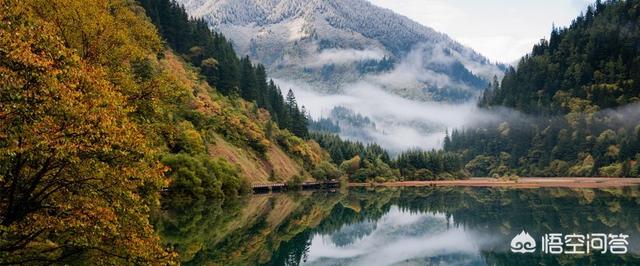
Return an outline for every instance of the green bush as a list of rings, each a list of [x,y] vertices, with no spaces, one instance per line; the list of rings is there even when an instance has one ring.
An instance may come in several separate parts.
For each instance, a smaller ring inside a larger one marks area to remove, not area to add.
[[[190,200],[201,200],[213,198],[222,198],[226,195],[233,196],[247,191],[249,187],[247,181],[241,177],[238,170],[223,159],[213,159],[207,155],[203,154],[195,156],[183,153],[178,154],[169,154],[162,157],[161,162],[170,168],[167,175],[172,178],[172,182],[170,186],[170,193],[174,196],[178,196]]]
[[[495,159],[491,156],[478,155],[475,158],[465,165],[465,169],[470,172],[472,176],[479,177],[484,177],[489,176],[491,171],[495,164]]]
[[[183,121],[178,124],[176,128],[178,131],[177,138],[175,141],[174,152],[183,152],[191,154],[197,154],[205,152],[205,147],[203,139],[199,132],[189,121]]]
[[[339,169],[348,175],[353,175],[359,168],[360,170],[361,161],[360,156],[356,156],[351,159],[343,162],[342,162]]]
[[[364,182],[368,180],[374,180],[379,177],[386,180],[393,179],[397,179],[399,175],[399,171],[397,169],[393,169],[380,158],[372,160],[368,159],[364,160],[360,163],[360,168],[356,170],[353,174],[349,176],[349,180],[357,182]],[[345,161],[343,165],[347,164],[346,167],[352,166],[354,165],[349,165],[349,161]]]
[[[304,177],[301,175],[294,175],[288,182],[287,180],[287,184],[288,188],[294,190],[301,189],[301,186],[304,181]]]
[[[633,177],[640,177],[640,154],[637,154],[635,157],[635,161],[633,165],[630,170],[630,176]],[[640,126],[639,125],[638,130],[640,130]]]
[[[562,177],[563,176],[567,176],[567,175],[569,171],[569,165],[567,162],[560,160],[555,160],[550,163],[548,170],[552,176]]]
[[[590,154],[581,154],[580,156],[582,159],[576,165],[572,166],[569,170],[569,175],[574,176],[580,177],[591,176],[594,168],[595,162],[593,158]]]
[[[612,177],[617,177],[622,176],[623,170],[623,164],[621,163],[617,163],[599,168],[599,172],[601,176]]]
[[[311,173],[313,177],[317,180],[328,180],[337,179],[341,177],[342,176],[342,172],[336,168],[336,166],[326,161],[324,161],[318,165]]]
[[[424,181],[427,180],[432,180],[436,177],[435,176],[432,171],[431,171],[428,169],[419,169],[415,171],[414,171],[412,180]]]

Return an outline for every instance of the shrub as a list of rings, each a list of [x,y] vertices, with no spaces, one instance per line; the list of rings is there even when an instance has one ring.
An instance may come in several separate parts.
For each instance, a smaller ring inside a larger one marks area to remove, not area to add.
[[[184,153],[164,155],[161,162],[172,169],[166,174],[173,179],[170,188],[171,194],[175,197],[181,197],[187,200],[201,200],[213,198],[223,198],[224,195],[233,196],[248,191],[248,184],[246,180],[241,177],[238,170],[223,159],[213,159],[204,154],[193,156]]]
[[[356,155],[356,156],[349,160],[343,162],[340,166],[340,170],[349,175],[351,175],[355,173],[360,167],[361,161],[360,156]]]
[[[599,168],[599,172],[601,176],[612,177],[618,177],[622,176],[623,170],[623,164],[621,163],[617,163]]]
[[[586,154],[582,153],[584,154],[580,154],[580,161],[575,165],[569,169],[569,175],[574,176],[582,177],[587,176],[591,176],[593,172],[593,170],[595,163],[593,158],[590,154]]]
[[[301,189],[301,186],[304,181],[304,177],[301,175],[294,175],[288,182],[287,180],[287,187],[294,190]]]
[[[326,161],[324,161],[318,165],[311,173],[313,177],[317,180],[329,180],[341,178],[339,177],[342,176],[342,172],[336,168],[336,166]]]

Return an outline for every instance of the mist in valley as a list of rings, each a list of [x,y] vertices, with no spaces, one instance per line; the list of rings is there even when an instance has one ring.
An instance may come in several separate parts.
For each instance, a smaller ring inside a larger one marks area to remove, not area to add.
[[[340,136],[347,139],[359,141],[366,143],[377,143],[394,155],[413,149],[429,150],[442,148],[446,133],[456,129],[466,129],[482,127],[493,127],[503,122],[507,122],[512,125],[538,124],[545,120],[549,121],[561,117],[557,116],[544,118],[525,114],[513,109],[502,107],[495,107],[491,109],[477,107],[477,100],[472,100],[462,103],[453,103],[429,101],[411,100],[385,90],[381,85],[370,81],[362,81],[345,86],[342,93],[336,94],[322,94],[307,84],[280,79],[276,81],[284,91],[292,88],[301,106],[303,104],[314,121],[323,118],[333,120],[340,128]],[[601,110],[594,114],[597,117],[602,117],[606,119],[598,123],[606,123],[608,127],[616,128],[622,126],[632,129],[640,123],[640,104],[631,104],[618,108]],[[353,124],[335,117],[335,109],[337,108],[350,110],[354,116],[359,115],[371,121],[370,125],[363,126]]]
[[[339,92],[330,94],[318,84],[302,81],[298,79],[279,78],[275,80],[284,92],[292,88],[300,105],[304,106],[314,120],[323,118],[332,120],[339,125],[341,137],[366,143],[377,143],[393,154],[412,149],[428,150],[441,148],[447,131],[456,128],[461,128],[496,119],[495,115],[477,108],[476,100],[482,92],[470,84],[466,84],[434,69],[451,69],[463,65],[485,80],[490,80],[494,76],[501,77],[503,72],[495,65],[483,65],[465,61],[458,61],[465,56],[458,56],[457,61],[448,55],[452,52],[445,47],[424,45],[417,45],[388,71],[368,73],[353,82],[341,84]],[[358,50],[348,49],[331,49],[323,51],[315,58],[304,65],[308,68],[321,68],[325,66],[343,66],[365,62],[382,60],[384,55],[375,48]],[[369,125],[354,124],[336,117],[333,111],[337,107],[349,111],[354,116],[361,116],[371,121]],[[445,94],[448,100],[438,99]]]
[[[344,107],[371,120],[375,124],[375,128],[355,128],[346,123],[337,122],[341,129],[341,136],[350,139],[369,143],[374,142],[393,153],[397,153],[410,149],[436,149],[441,148],[447,130],[475,125],[483,121],[492,121],[496,119],[493,115],[478,108],[475,102],[456,104],[440,102],[427,102],[407,99],[385,91],[375,84],[368,82],[360,82],[346,86],[342,93],[329,95],[318,93],[310,87],[294,82],[282,80],[276,80],[284,90],[293,89],[300,104],[304,105],[313,119],[330,118],[332,110],[337,107]]]

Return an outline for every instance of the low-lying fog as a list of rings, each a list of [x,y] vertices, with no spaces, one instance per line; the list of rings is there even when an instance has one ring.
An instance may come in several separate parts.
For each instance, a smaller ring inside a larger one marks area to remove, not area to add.
[[[492,116],[478,108],[475,102],[470,102],[463,104],[453,104],[438,102],[425,102],[406,99],[383,90],[374,84],[364,81],[346,86],[342,94],[323,95],[303,84],[282,80],[277,80],[283,91],[293,89],[299,104],[305,106],[314,119],[328,118],[332,109],[338,106],[345,107],[372,120],[376,125],[375,130],[367,130],[366,137],[361,134],[353,134],[344,130],[341,134],[344,138],[359,140],[364,142],[371,141],[376,142],[392,153],[396,153],[415,148],[424,149],[432,149],[441,147],[447,130],[464,127],[483,121],[491,120]]]
[[[313,88],[307,83],[283,79],[275,79],[285,94],[290,89],[294,89],[299,105],[304,105],[315,120],[322,118],[332,118],[331,113],[334,107],[344,107],[371,120],[375,125],[366,127],[350,125],[344,121],[338,121],[341,129],[340,135],[344,138],[361,141],[367,143],[376,142],[394,155],[409,149],[420,149],[427,150],[441,148],[447,130],[467,128],[477,126],[482,123],[496,121],[500,119],[536,119],[521,114],[514,110],[500,108],[489,111],[477,107],[475,100],[460,104],[440,102],[428,102],[404,98],[389,91],[404,88],[416,91],[424,84],[430,84],[441,89],[456,88],[472,90],[459,82],[452,81],[447,75],[432,72],[428,66],[435,64],[446,65],[452,64],[456,61],[444,55],[444,47],[430,47],[422,45],[415,48],[390,71],[366,76],[354,83],[342,85],[342,93],[326,95],[317,92],[326,90]],[[323,52],[321,57],[315,59],[320,64],[347,64],[361,60],[378,59],[383,55],[375,50],[334,50]],[[499,69],[493,65],[476,65],[465,61],[465,66],[486,77],[494,73],[500,78]],[[639,116],[626,114],[628,109],[639,113],[640,104],[612,110],[604,110],[600,112],[612,112],[634,118]]]
[[[378,143],[392,154],[396,154],[411,149],[417,149],[428,150],[441,148],[447,131],[475,127],[487,123],[500,121],[529,120],[533,122],[536,118],[522,114],[515,110],[507,108],[498,108],[491,111],[478,108],[475,101],[459,104],[410,100],[385,91],[375,84],[364,81],[346,86],[343,93],[330,95],[320,94],[303,84],[281,80],[276,80],[283,90],[293,89],[300,105],[304,105],[314,119],[329,118],[332,108],[339,106],[345,107],[372,120],[375,124],[375,128],[351,128],[347,125],[340,124],[342,137],[347,139]],[[628,126],[637,126],[640,121],[640,104],[630,104],[619,108],[603,110],[599,112],[613,118]]]

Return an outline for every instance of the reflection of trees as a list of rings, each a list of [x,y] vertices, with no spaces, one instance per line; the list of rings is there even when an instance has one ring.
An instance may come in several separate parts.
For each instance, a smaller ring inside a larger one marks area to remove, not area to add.
[[[524,229],[537,234],[552,232],[570,233],[561,231],[577,228],[585,232],[638,232],[640,223],[640,211],[637,207],[640,202],[637,196],[640,192],[639,188],[627,188],[603,190],[583,189],[534,189],[528,190],[500,189],[439,188],[435,189],[421,189],[405,190],[397,200],[395,204],[410,211],[429,212],[441,212],[453,217],[456,224],[475,229],[501,233],[509,236]]]
[[[274,265],[292,264],[285,262],[299,261],[306,254],[311,235],[309,229],[317,226],[340,198],[340,194],[318,193],[281,194],[272,196],[256,196],[225,202],[224,204],[211,202],[200,202],[192,206],[171,207],[161,211],[156,216],[156,228],[167,245],[179,252],[182,263],[189,265],[216,264],[221,265],[246,265],[265,264],[272,260]]]
[[[342,229],[332,234],[331,235],[331,241],[336,245],[341,247],[346,246],[369,235],[374,232],[377,227],[376,223],[371,221],[367,221],[362,223],[344,226],[343,225]]]
[[[614,255],[602,255],[598,254],[580,255],[565,255],[543,256],[538,253],[523,255],[518,255],[508,252],[483,251],[482,255],[485,259],[486,265],[638,265],[639,257],[631,255],[620,256]]]
[[[316,234],[328,234],[333,235],[345,226],[371,221],[373,225],[395,205],[405,211],[425,213],[444,213],[448,218],[453,217],[454,226],[463,226],[478,232],[487,232],[508,240],[519,231],[526,230],[536,236],[546,233],[597,233],[622,233],[634,235],[640,235],[640,188],[627,188],[602,190],[584,189],[534,189],[528,190],[476,188],[409,188],[405,189],[353,189],[346,193],[284,194],[272,196],[258,196],[223,204],[202,204],[180,209],[162,212],[156,222],[158,229],[166,243],[180,252],[182,261],[186,264],[234,264],[297,265],[307,255],[312,237]],[[532,255],[525,258],[513,255],[505,248],[483,247],[482,256],[488,264],[507,265],[526,259],[525,264],[557,264],[570,263],[622,264],[638,259],[631,256],[619,257],[586,256],[576,261],[576,257],[538,257]],[[346,245],[371,233],[366,227],[361,230],[352,230],[345,235],[337,235],[335,240],[341,245]],[[639,250],[631,244],[630,250]]]
[[[534,189],[528,190],[481,188],[436,188],[402,189],[400,193],[394,190],[374,193],[363,193],[359,196],[377,199],[387,198],[383,194],[395,194],[386,205],[379,202],[368,206],[373,207],[377,206],[383,211],[393,204],[406,211],[428,213],[443,213],[448,217],[453,217],[456,226],[463,226],[477,231],[500,235],[507,240],[523,229],[537,236],[547,233],[622,233],[634,235],[640,234],[640,197],[640,189],[636,187],[598,190],[592,189]],[[621,256],[602,256],[594,255],[577,258],[569,256],[515,256],[505,249],[495,250],[492,246],[481,252],[488,265],[542,264],[553,265],[559,264],[598,265],[608,264],[619,265],[640,260],[633,255]],[[630,250],[638,251],[638,246],[631,243]],[[361,213],[378,213],[375,209]]]
[[[280,248],[276,250],[270,262],[266,263],[266,265],[280,266],[285,265],[298,265],[302,261],[306,261],[306,255],[308,254],[310,245],[311,245],[311,240],[313,236],[311,230],[306,230],[296,236],[292,239],[281,244]]]
[[[242,201],[231,201],[223,205],[221,201],[215,202],[198,202],[192,205],[174,206],[167,206],[154,217],[156,230],[161,236],[166,245],[178,252],[182,261],[186,261],[191,260],[196,253],[202,249],[204,243],[211,239],[218,239],[223,235],[219,225],[227,223],[236,219],[243,203],[247,203]]]
[[[503,189],[476,189],[446,188],[415,190],[405,190],[397,201],[398,205],[410,211],[431,212],[442,212],[454,217],[455,223],[475,230],[500,234],[507,240],[521,230],[525,230],[537,236],[547,233],[621,233],[637,235],[640,231],[639,187],[600,190],[588,189],[537,189],[525,190]],[[543,256],[539,254],[523,256],[517,256],[505,250],[490,250],[482,250],[482,254],[488,265],[558,265],[625,265],[640,260],[637,256],[592,255],[579,257],[573,256]],[[630,250],[638,251],[638,246],[631,243]]]

